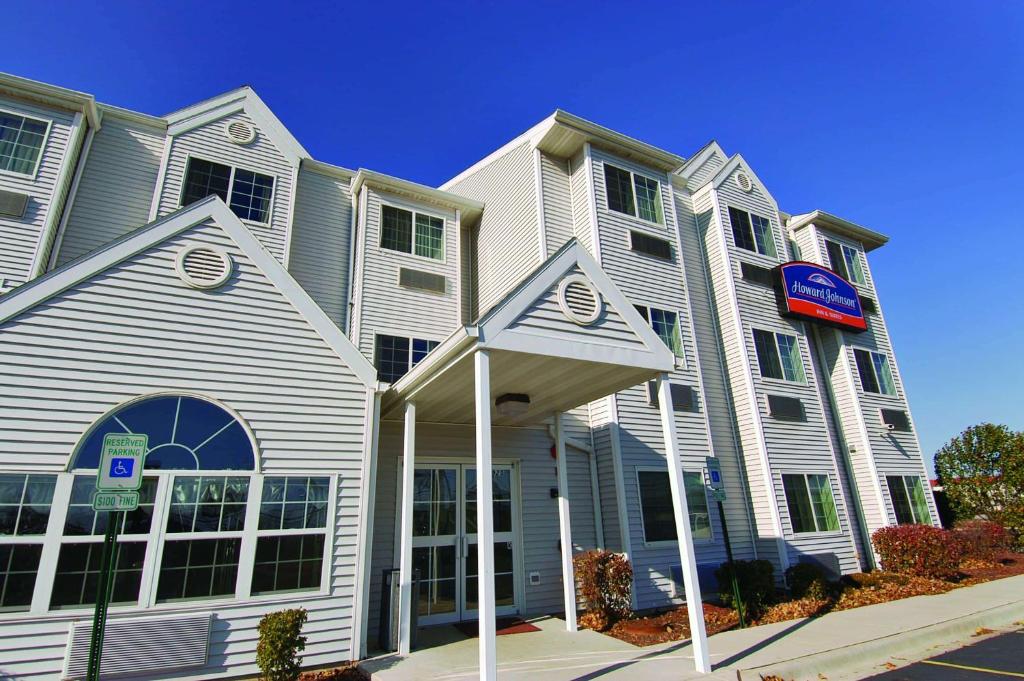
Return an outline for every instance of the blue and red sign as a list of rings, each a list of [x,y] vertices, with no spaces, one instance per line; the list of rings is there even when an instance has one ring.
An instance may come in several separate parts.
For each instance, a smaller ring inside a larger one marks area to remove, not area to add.
[[[859,296],[854,286],[831,270],[817,264],[800,261],[794,261],[778,266],[780,303],[784,314],[801,317],[855,331],[865,331],[867,327]]]

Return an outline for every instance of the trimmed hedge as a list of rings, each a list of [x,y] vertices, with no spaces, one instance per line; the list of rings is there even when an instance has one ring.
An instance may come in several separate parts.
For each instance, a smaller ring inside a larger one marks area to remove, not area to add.
[[[774,600],[775,591],[774,570],[772,563],[765,560],[741,561],[723,562],[715,572],[718,583],[719,596],[724,605],[733,608],[737,607],[733,595],[731,578],[734,570],[736,575],[745,613],[751,617],[755,617]]]
[[[872,541],[878,553],[883,570],[942,580],[948,580],[956,576],[963,553],[963,547],[959,538],[950,531],[927,525],[914,524],[879,528],[872,535]]]
[[[817,600],[825,600],[829,597],[831,589],[823,570],[818,566],[811,563],[797,563],[786,570],[786,581],[789,586],[791,595],[794,599],[811,598]]]
[[[987,520],[978,519],[957,522],[952,530],[960,541],[965,556],[985,560],[992,560],[1000,554],[1011,549],[1013,545],[1013,538],[1010,532],[1000,524]]]

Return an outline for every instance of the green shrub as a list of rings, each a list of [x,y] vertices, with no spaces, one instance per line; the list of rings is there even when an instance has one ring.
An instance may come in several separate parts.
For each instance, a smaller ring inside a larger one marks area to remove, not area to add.
[[[737,578],[740,593],[746,613],[752,618],[773,602],[775,592],[774,569],[770,561],[762,560],[752,561],[736,561],[722,563],[715,573],[718,582],[720,599],[728,607],[737,607],[733,595],[731,578],[734,570]]]
[[[786,581],[789,587],[791,595],[794,599],[811,598],[817,600],[826,600],[830,595],[831,588],[823,570],[819,566],[812,563],[797,563],[786,570]]]
[[[901,525],[880,528],[872,534],[872,542],[877,550],[883,570],[936,579],[949,580],[957,574],[963,551],[962,543],[956,535],[950,531],[927,525]]]
[[[258,626],[259,639],[257,647],[257,663],[265,680],[272,681],[292,681],[298,677],[302,658],[297,654],[305,649],[306,637],[301,635],[302,628],[307,619],[308,614],[305,609],[299,608],[269,613],[262,618]]]
[[[631,611],[631,594],[633,574],[630,562],[621,554],[600,550],[593,550],[578,554],[573,557],[574,571],[579,592],[585,603],[587,613],[580,619],[584,626],[603,631],[617,620],[628,616]],[[573,615],[567,612],[567,617]]]

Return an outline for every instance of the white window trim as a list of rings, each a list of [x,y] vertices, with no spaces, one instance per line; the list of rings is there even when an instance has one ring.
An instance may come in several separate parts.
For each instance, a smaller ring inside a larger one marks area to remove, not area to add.
[[[807,366],[804,360],[804,353],[800,334],[781,331],[776,331],[752,325],[750,336],[754,349],[752,368],[756,365],[759,380],[770,384],[785,385],[808,385],[808,375]],[[783,378],[768,377],[761,374],[760,364],[757,353],[757,344],[753,334],[755,330],[770,334],[774,343],[779,362],[783,372]],[[799,355],[803,377],[803,380],[792,380],[785,378],[785,369],[782,363],[782,355],[778,340],[778,335],[784,335],[795,339]]]
[[[780,260],[780,253],[785,253],[785,249],[780,247],[780,243],[776,236],[776,227],[770,216],[765,216],[735,205],[726,204],[723,217],[729,221],[728,238],[732,241],[732,246],[739,254],[752,255],[765,261],[777,264]],[[750,225],[751,235],[755,247],[753,251],[739,246],[735,241],[732,220],[729,214],[730,208],[747,214]],[[756,250],[758,246],[752,217],[755,215],[768,221],[773,245],[776,252],[775,257]]]
[[[669,350],[672,351],[675,358],[675,365],[676,369],[685,369],[687,365],[686,358],[686,345],[681,323],[681,314],[679,310],[670,310],[655,306],[644,304],[634,304],[634,308],[642,308],[646,310],[645,317],[645,321],[652,330],[654,329],[651,319],[651,310],[654,309],[662,312],[673,313],[676,315],[676,329],[679,335],[680,343],[680,348],[684,355],[676,355],[672,349],[666,345]]]
[[[899,388],[893,362],[890,362],[889,353],[874,350],[864,346],[854,345],[849,345],[851,352],[858,349],[871,355],[879,355],[884,357],[892,378],[893,388],[893,394],[881,392],[882,383],[877,373],[872,356],[870,368],[881,391],[877,392],[865,390],[861,379],[855,352],[852,358],[852,366],[857,375],[857,387],[860,394],[864,396],[877,397],[884,398],[890,400],[901,400]]]
[[[449,230],[448,225],[448,218],[443,215],[408,204],[404,204],[390,199],[378,198],[378,210],[376,248],[381,255],[392,256],[396,254],[409,257],[421,262],[437,264],[447,264],[448,247],[447,242]],[[410,252],[387,248],[382,245],[383,231],[383,210],[385,206],[411,213],[412,217],[411,248]],[[441,258],[437,259],[426,256],[415,254],[416,234],[417,229],[416,220],[417,214],[442,220]]]
[[[184,195],[186,187],[189,165],[192,159],[228,167],[231,169],[228,186],[226,203],[230,209],[230,203],[234,185],[236,170],[241,169],[250,172],[271,177],[273,182],[271,196],[267,211],[267,222],[261,222],[239,217],[244,224],[261,227],[272,227],[273,216],[277,198],[279,182],[276,174],[252,169],[247,167],[241,167],[234,164],[201,156],[189,152],[186,156],[184,169],[180,184],[178,203],[178,207],[184,207]]]
[[[137,604],[110,605],[111,612],[165,614],[171,612],[185,612],[242,606],[252,602],[269,603],[273,602],[288,603],[330,596],[330,578],[336,541],[335,518],[339,476],[319,470],[298,470],[271,474],[242,470],[147,470],[144,476],[159,478],[149,535],[118,535],[148,542]],[[272,534],[313,534],[318,530],[257,530],[264,477],[326,477],[329,481],[327,516],[320,589],[271,592],[257,595],[250,593],[257,537]],[[155,602],[163,550],[169,536],[170,541],[188,539],[242,538],[234,594],[205,598]],[[250,485],[244,529],[240,531],[217,532],[168,533],[166,527],[170,503],[171,479],[176,476],[247,477]],[[96,469],[77,469],[72,472],[32,471],[1,471],[5,473],[58,475],[46,534],[22,538],[18,537],[4,538],[1,543],[44,544],[30,610],[0,612],[0,619],[7,621],[25,619],[48,621],[78,619],[94,610],[94,606],[49,608],[60,546],[65,543],[103,543],[103,535],[87,535],[64,537],[63,532],[74,476],[96,476]]]
[[[914,524],[919,524],[932,525],[933,521],[930,515],[930,507],[929,510],[929,517],[923,520],[917,519],[917,513],[915,509],[912,495],[907,484],[907,478],[915,478],[922,484],[922,492],[926,495],[930,492],[930,485],[926,485],[926,481],[919,475],[901,473],[898,472],[894,473],[883,473],[886,491],[889,496],[890,507],[892,510],[892,519],[896,526],[900,524],[897,516],[895,503],[888,485],[888,478],[893,477],[898,477],[904,488],[907,498]],[[927,507],[927,495],[925,497],[925,502]]]
[[[815,471],[811,470],[793,471],[779,471],[779,483],[782,489],[783,501],[785,505],[789,534],[794,538],[832,537],[845,535],[842,527],[842,521],[836,499],[836,488],[830,471]],[[783,475],[797,475],[802,477],[804,482],[804,489],[807,495],[808,502],[812,504],[812,518],[817,528],[817,519],[813,514],[813,501],[809,491],[808,475],[821,475],[827,478],[831,493],[833,506],[836,516],[839,529],[834,531],[824,530],[816,530],[812,532],[795,532],[793,520],[789,513],[788,502],[784,484]]]
[[[628,217],[644,225],[654,226],[662,230],[666,229],[666,222],[662,181],[645,173],[635,171],[607,161],[602,161],[601,178],[604,188],[605,201],[602,210],[609,214]],[[603,166],[610,166],[616,169],[630,174],[630,188],[635,214],[626,213],[612,209],[608,201],[608,193],[606,175]],[[639,176],[658,184],[658,200],[663,222],[650,221],[640,216],[636,194],[635,177]],[[664,231],[657,238],[664,238]]]
[[[22,173],[6,170],[0,170],[0,175],[36,181],[53,127],[54,121],[51,119],[41,118],[11,109],[0,107],[0,113],[17,116],[46,124],[46,128],[35,165],[33,169],[30,173]]]
[[[667,468],[663,467],[639,465],[635,467],[634,475],[640,518],[640,526],[643,537],[644,548],[678,547],[678,537],[674,540],[661,540],[647,541],[646,532],[644,520],[641,488],[639,478],[640,472],[652,472],[669,474]],[[683,492],[685,498],[685,474],[692,474],[699,473],[704,481],[704,499],[708,514],[710,537],[706,539],[693,539],[694,545],[710,545],[715,543],[716,535],[712,517],[711,504],[708,499],[705,469],[688,469],[684,467],[684,488]],[[688,506],[686,510],[689,515]]]

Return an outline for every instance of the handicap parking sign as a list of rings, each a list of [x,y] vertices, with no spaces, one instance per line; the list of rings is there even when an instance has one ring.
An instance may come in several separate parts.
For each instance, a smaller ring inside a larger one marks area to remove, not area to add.
[[[96,489],[102,491],[136,490],[141,487],[144,460],[148,449],[148,436],[143,434],[119,433],[110,433],[105,435],[101,452],[99,472],[96,482]]]
[[[131,458],[112,458],[110,461],[110,476],[116,478],[131,477],[135,461]]]

